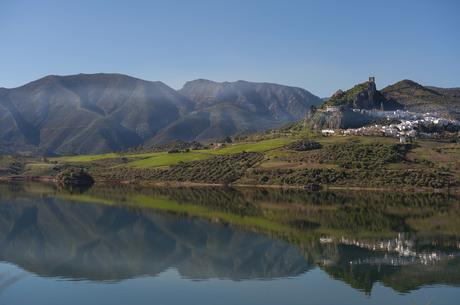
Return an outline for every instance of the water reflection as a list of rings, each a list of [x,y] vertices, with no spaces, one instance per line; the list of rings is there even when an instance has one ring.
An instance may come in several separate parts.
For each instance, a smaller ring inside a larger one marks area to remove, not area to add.
[[[93,188],[85,193],[60,191],[48,186],[36,185],[1,185],[0,190],[0,260],[15,264],[28,271],[47,277],[61,277],[74,280],[115,281],[147,275],[155,276],[171,268],[176,269],[183,277],[200,280],[218,278],[237,280],[295,277],[317,266],[333,277],[369,294],[375,283],[380,282],[399,292],[407,292],[427,285],[442,284],[456,286],[460,283],[459,202],[457,197],[440,194],[422,195],[380,194],[335,192],[306,193],[302,191],[206,188],[192,189],[173,189]],[[13,280],[0,275],[1,288]]]
[[[0,259],[17,264],[27,270],[43,276],[59,276],[72,279],[109,280],[117,280],[145,275],[156,275],[170,268],[176,268],[183,276],[195,279],[203,279],[215,277],[237,280],[251,278],[271,278],[297,275],[306,271],[309,267],[300,252],[294,247],[284,242],[270,239],[260,234],[236,230],[224,225],[215,225],[203,220],[186,218],[158,212],[105,206],[93,204],[77,204],[49,197],[38,199],[21,198],[14,201],[1,199],[0,210]]]

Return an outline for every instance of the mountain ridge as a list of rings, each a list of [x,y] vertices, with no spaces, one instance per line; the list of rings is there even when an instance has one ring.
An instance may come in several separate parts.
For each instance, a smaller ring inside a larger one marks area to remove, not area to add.
[[[277,126],[300,119],[311,104],[320,104],[320,99],[303,89],[268,83],[254,83],[243,81],[219,83],[212,81],[212,86],[225,86],[225,96],[219,95],[204,105],[198,100],[168,86],[160,81],[148,81],[122,74],[106,73],[95,74],[57,75],[49,75],[15,88],[1,88],[0,93],[0,138],[1,151],[7,150],[11,153],[21,152],[36,154],[75,154],[98,153],[121,150],[147,143],[157,143],[172,140],[189,140],[218,138],[244,132],[258,131]],[[188,88],[193,91],[191,84],[196,86],[198,81],[188,82]],[[286,96],[294,99],[288,103],[283,100]]]
[[[310,110],[320,106],[325,109],[329,106],[349,107],[347,111],[331,112],[323,111],[317,113],[318,118],[313,120],[307,126],[332,128],[348,126],[359,126],[368,121],[367,117],[351,112],[352,108],[393,110],[402,109],[417,112],[437,112],[444,116],[460,119],[460,89],[423,86],[407,78],[377,91],[373,78],[346,91],[339,91],[325,101],[302,88],[266,82],[251,82],[242,80],[218,82],[202,78],[186,82],[181,89],[176,90],[160,81],[151,81],[116,73],[104,73],[86,74],[82,73],[73,75],[49,75],[15,88],[0,88],[0,152],[7,153],[54,155],[90,154],[124,150],[141,145],[151,145],[178,140],[187,141],[212,140],[234,135],[251,133],[279,127],[287,123],[301,120]]]
[[[406,110],[417,112],[436,112],[442,115],[459,120],[460,118],[460,88],[442,88],[430,86],[424,86],[414,81],[405,79],[386,87],[381,90],[382,94],[388,99],[396,100],[403,105]]]

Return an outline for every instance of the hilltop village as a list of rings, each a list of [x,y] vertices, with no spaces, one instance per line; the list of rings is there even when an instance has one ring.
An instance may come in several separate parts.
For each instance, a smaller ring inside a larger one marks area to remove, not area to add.
[[[369,136],[378,136],[399,138],[401,143],[411,142],[417,138],[439,138],[444,135],[457,136],[460,129],[460,121],[446,116],[437,112],[419,112],[407,110],[393,101],[385,98],[376,88],[374,77],[369,77],[368,82],[356,86],[346,92],[339,90],[319,109],[314,108],[306,115],[304,124],[307,128],[317,116],[322,116],[322,125],[336,128],[322,128],[321,132],[323,136],[340,135]],[[337,120],[341,122],[337,126]],[[313,127],[322,127],[317,125]]]
[[[394,137],[399,138],[401,143],[411,142],[418,137],[423,138],[438,138],[443,131],[449,131],[456,132],[460,127],[460,121],[441,117],[435,113],[418,113],[401,110],[389,111],[358,109],[353,109],[354,112],[360,113],[368,116],[387,120],[386,124],[374,124],[357,128],[350,128],[339,131],[344,135],[369,136],[377,136]],[[322,134],[329,135],[335,133],[335,131],[327,130],[322,130]]]

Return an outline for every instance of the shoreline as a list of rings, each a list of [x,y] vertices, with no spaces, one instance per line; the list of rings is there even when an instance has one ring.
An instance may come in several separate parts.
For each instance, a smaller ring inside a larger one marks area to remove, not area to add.
[[[317,192],[305,189],[305,186],[301,185],[255,184],[241,184],[237,183],[233,184],[197,182],[163,181],[144,181],[122,180],[97,180],[96,178],[94,185],[126,185],[146,187],[167,187],[171,188],[192,187],[224,187],[247,188],[261,188],[284,189],[291,189],[304,190],[308,192]],[[387,187],[377,187],[330,185],[321,185],[321,189],[318,191],[373,191],[382,192],[395,191],[395,188]],[[12,183],[17,182],[40,182],[56,184],[55,178],[51,176],[4,176],[0,178],[0,182]],[[446,188],[441,189],[421,187],[417,188],[413,187],[400,187],[397,192],[414,193],[439,193],[460,194],[460,187]]]

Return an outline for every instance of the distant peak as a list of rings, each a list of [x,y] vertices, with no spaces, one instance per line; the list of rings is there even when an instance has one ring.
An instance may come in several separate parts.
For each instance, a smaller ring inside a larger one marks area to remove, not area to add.
[[[383,89],[383,91],[387,91],[389,90],[396,89],[409,88],[422,89],[426,90],[427,88],[416,82],[412,80],[406,79],[399,81]]]
[[[191,85],[208,84],[218,84],[220,83],[211,80],[200,78],[201,79],[197,79],[185,82],[184,87]]]
[[[436,95],[440,95],[442,94],[432,88],[428,87],[426,87],[414,81],[408,79],[404,79],[392,85],[390,85],[382,90],[384,92],[398,91],[405,90],[409,90],[430,93]]]
[[[219,82],[206,79],[195,79],[197,80],[188,81],[185,83],[182,89],[188,89],[192,87],[209,86],[225,86],[223,87],[231,86],[235,87],[262,86],[275,86],[277,87],[303,89],[298,87],[294,87],[275,83],[265,82],[256,82],[244,80],[229,81],[225,81]]]
[[[134,77],[125,74],[113,73],[94,73],[90,74],[84,73],[78,73],[80,74],[60,75],[48,75],[34,81],[28,83],[19,87],[32,87],[36,86],[62,83],[65,84],[70,81],[71,82],[81,82],[79,81],[88,82],[97,82],[101,81],[103,82],[130,81],[152,83],[161,86],[170,88],[167,85],[160,81],[149,81]]]
[[[397,84],[402,84],[411,86],[415,86],[419,87],[418,86],[422,87],[422,85],[412,80],[407,79],[403,79],[405,80],[402,80],[396,83]]]

